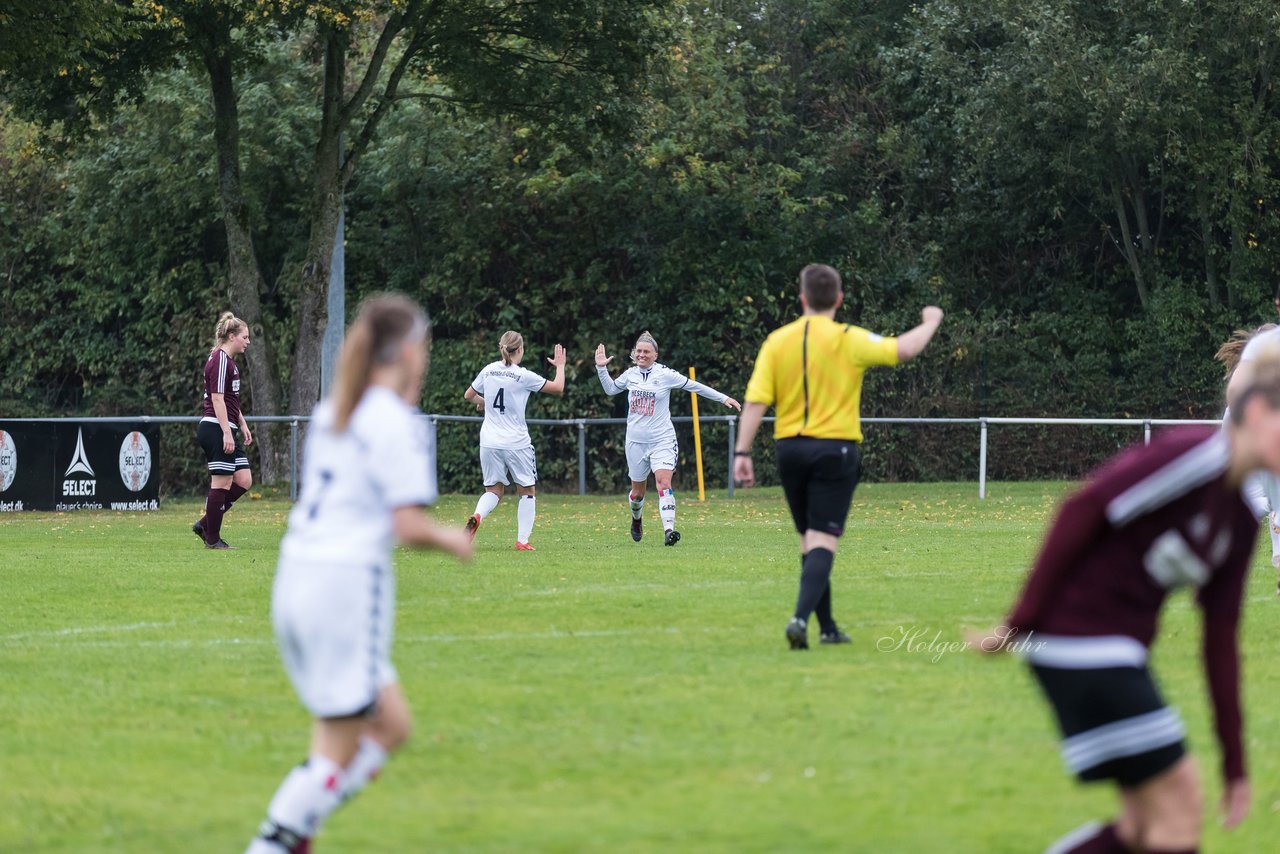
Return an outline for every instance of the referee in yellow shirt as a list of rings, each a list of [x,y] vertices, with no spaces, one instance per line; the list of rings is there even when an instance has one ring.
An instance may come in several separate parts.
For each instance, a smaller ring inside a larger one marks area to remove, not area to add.
[[[734,478],[746,488],[755,484],[751,447],[768,406],[775,406],[776,456],[780,477],[796,529],[801,534],[802,570],[795,613],[784,632],[792,650],[808,649],[807,622],[815,610],[819,620],[822,643],[834,644],[851,642],[833,620],[829,580],[836,547],[843,530],[861,468],[859,407],[863,374],[868,366],[901,364],[922,353],[944,317],[941,309],[930,305],[922,310],[922,324],[896,338],[878,336],[864,329],[833,320],[843,298],[841,277],[831,266],[813,264],[800,272],[800,300],[804,316],[774,331],[761,348],[746,392],[735,452]]]

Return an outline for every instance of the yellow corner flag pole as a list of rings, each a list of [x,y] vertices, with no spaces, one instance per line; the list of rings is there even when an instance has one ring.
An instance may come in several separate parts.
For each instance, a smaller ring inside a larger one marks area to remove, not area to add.
[[[702,455],[698,409],[698,394],[692,394],[692,410],[694,441],[698,488],[698,498],[700,502],[705,501],[704,481]],[[691,366],[689,370],[689,376],[691,380],[696,380],[695,368]]]

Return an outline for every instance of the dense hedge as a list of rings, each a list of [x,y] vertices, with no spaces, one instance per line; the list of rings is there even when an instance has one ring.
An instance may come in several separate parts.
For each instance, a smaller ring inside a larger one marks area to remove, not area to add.
[[[622,356],[640,331],[653,330],[664,361],[740,398],[763,336],[796,314],[795,273],[807,261],[832,262],[847,276],[841,319],[889,334],[914,325],[924,304],[941,304],[948,316],[932,348],[914,364],[868,375],[863,415],[1211,417],[1220,410],[1222,377],[1212,353],[1233,330],[1275,318],[1270,296],[1280,273],[1272,241],[1280,113],[1255,61],[1267,51],[1232,49],[1253,38],[1279,43],[1261,2],[1219,10],[1157,4],[1017,4],[803,3],[783,9],[751,3],[679,5],[629,131],[589,133],[420,100],[402,102],[385,120],[346,197],[348,307],[375,290],[402,289],[428,305],[436,325],[424,410],[469,415],[461,394],[508,327],[523,332],[534,369],[557,341],[570,349],[569,386],[564,399],[536,398],[531,415],[554,418],[620,416],[622,403],[600,392],[590,359],[598,342]],[[180,68],[150,76],[142,101],[76,144],[56,145],[8,113],[0,117],[0,415],[194,413],[215,317],[226,306],[226,250],[218,213],[207,97],[200,71]],[[316,118],[304,43],[261,44],[240,80],[245,182],[264,280],[265,333],[290,353],[306,221],[305,130]],[[992,429],[989,477],[1074,477],[1137,433],[1093,428]],[[867,479],[973,479],[978,468],[976,427],[868,428]],[[165,492],[193,492],[204,479],[192,432],[165,428],[161,451]],[[474,428],[442,426],[439,467],[446,490],[478,487]],[[577,488],[575,431],[536,430],[541,473],[548,488]],[[589,487],[603,492],[622,489],[621,430],[589,430]],[[724,484],[723,427],[707,430],[709,484]],[[681,487],[693,488],[686,431]],[[1087,91],[1070,90],[1066,78],[1093,81]]]

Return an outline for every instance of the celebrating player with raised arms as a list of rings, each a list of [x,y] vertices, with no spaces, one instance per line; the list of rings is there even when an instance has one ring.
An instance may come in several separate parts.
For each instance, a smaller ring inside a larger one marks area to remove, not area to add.
[[[630,392],[626,433],[626,453],[631,483],[629,498],[632,517],[631,534],[634,541],[640,541],[643,535],[642,514],[648,476],[652,473],[659,493],[659,510],[665,533],[664,544],[673,547],[682,535],[675,529],[676,504],[672,486],[672,474],[678,458],[678,443],[670,412],[670,395],[672,390],[680,389],[706,397],[734,409],[742,409],[737,401],[710,387],[695,381],[657,362],[658,347],[652,335],[646,330],[639,336],[631,353],[634,364],[615,379],[610,376],[607,366],[612,357],[607,356],[603,342],[598,346],[595,355],[598,376],[606,393],[614,395],[625,390]]]
[[[465,527],[473,540],[480,524],[499,503],[506,485],[514,484],[518,494],[516,551],[535,551],[529,542],[536,516],[536,459],[525,416],[529,395],[536,392],[562,395],[565,387],[565,350],[557,343],[548,362],[555,367],[555,376],[549,380],[519,365],[525,353],[522,335],[508,330],[499,341],[501,358],[482,369],[463,395],[485,414],[480,434],[480,454],[484,491]]]
[[[266,819],[246,854],[298,854],[309,850],[309,840],[337,806],[354,796],[379,772],[387,758],[407,737],[411,717],[390,659],[396,588],[391,559],[393,543],[444,550],[463,560],[471,556],[471,543],[464,530],[436,528],[421,509],[436,500],[428,435],[417,407],[427,363],[430,327],[425,313],[406,297],[391,295],[366,300],[346,337],[332,395],[317,406],[307,433],[301,494],[289,517],[273,590],[272,616],[285,668],[304,706],[314,716],[309,757],[289,773],[270,802]]]

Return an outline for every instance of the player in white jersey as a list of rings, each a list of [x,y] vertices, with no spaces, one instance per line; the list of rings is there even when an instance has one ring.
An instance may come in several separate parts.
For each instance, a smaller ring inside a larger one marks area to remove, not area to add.
[[[1228,400],[1246,385],[1252,374],[1252,365],[1264,347],[1280,344],[1280,328],[1275,324],[1265,324],[1251,331],[1238,330],[1219,350],[1216,357],[1226,365],[1228,383],[1227,394]],[[1271,539],[1273,567],[1280,568],[1280,479],[1268,472],[1259,470],[1250,475],[1246,482],[1246,494],[1260,516],[1265,515]],[[1280,311],[1280,290],[1275,305]],[[1229,409],[1224,415],[1224,424],[1229,416]],[[1280,579],[1276,592],[1280,595]]]
[[[266,817],[247,854],[297,854],[308,851],[311,838],[334,809],[364,788],[409,733],[410,714],[390,659],[395,597],[391,557],[393,543],[446,550],[460,559],[470,558],[471,543],[463,530],[435,527],[421,510],[436,499],[428,435],[417,407],[426,368],[429,326],[425,313],[407,298],[391,295],[367,300],[348,333],[332,395],[317,407],[306,437],[302,492],[289,517],[272,594],[273,621],[286,671],[302,702],[314,718],[308,759],[288,774],[270,802]]]
[[[555,344],[553,356],[547,361],[555,367],[555,376],[549,380],[519,365],[525,353],[523,338],[518,332],[508,331],[500,338],[499,347],[501,358],[482,369],[463,394],[485,415],[480,434],[480,458],[485,489],[465,527],[473,540],[481,523],[498,504],[507,485],[515,484],[518,495],[517,512],[518,534],[515,549],[521,551],[535,551],[529,542],[536,515],[536,459],[524,413],[529,396],[537,392],[562,395],[565,387],[565,350],[560,344]]]
[[[613,395],[626,390],[630,393],[626,434],[626,452],[631,483],[629,498],[632,517],[631,534],[634,541],[640,541],[643,535],[642,512],[649,474],[653,473],[659,496],[659,510],[665,533],[664,544],[673,547],[682,537],[675,527],[676,504],[671,482],[678,455],[677,437],[670,413],[671,390],[680,389],[709,398],[730,408],[741,410],[739,402],[710,387],[695,381],[657,362],[658,347],[652,335],[646,330],[638,338],[631,354],[634,365],[613,379],[606,366],[612,358],[606,355],[604,344],[598,346],[595,355],[598,376],[606,393]]]

